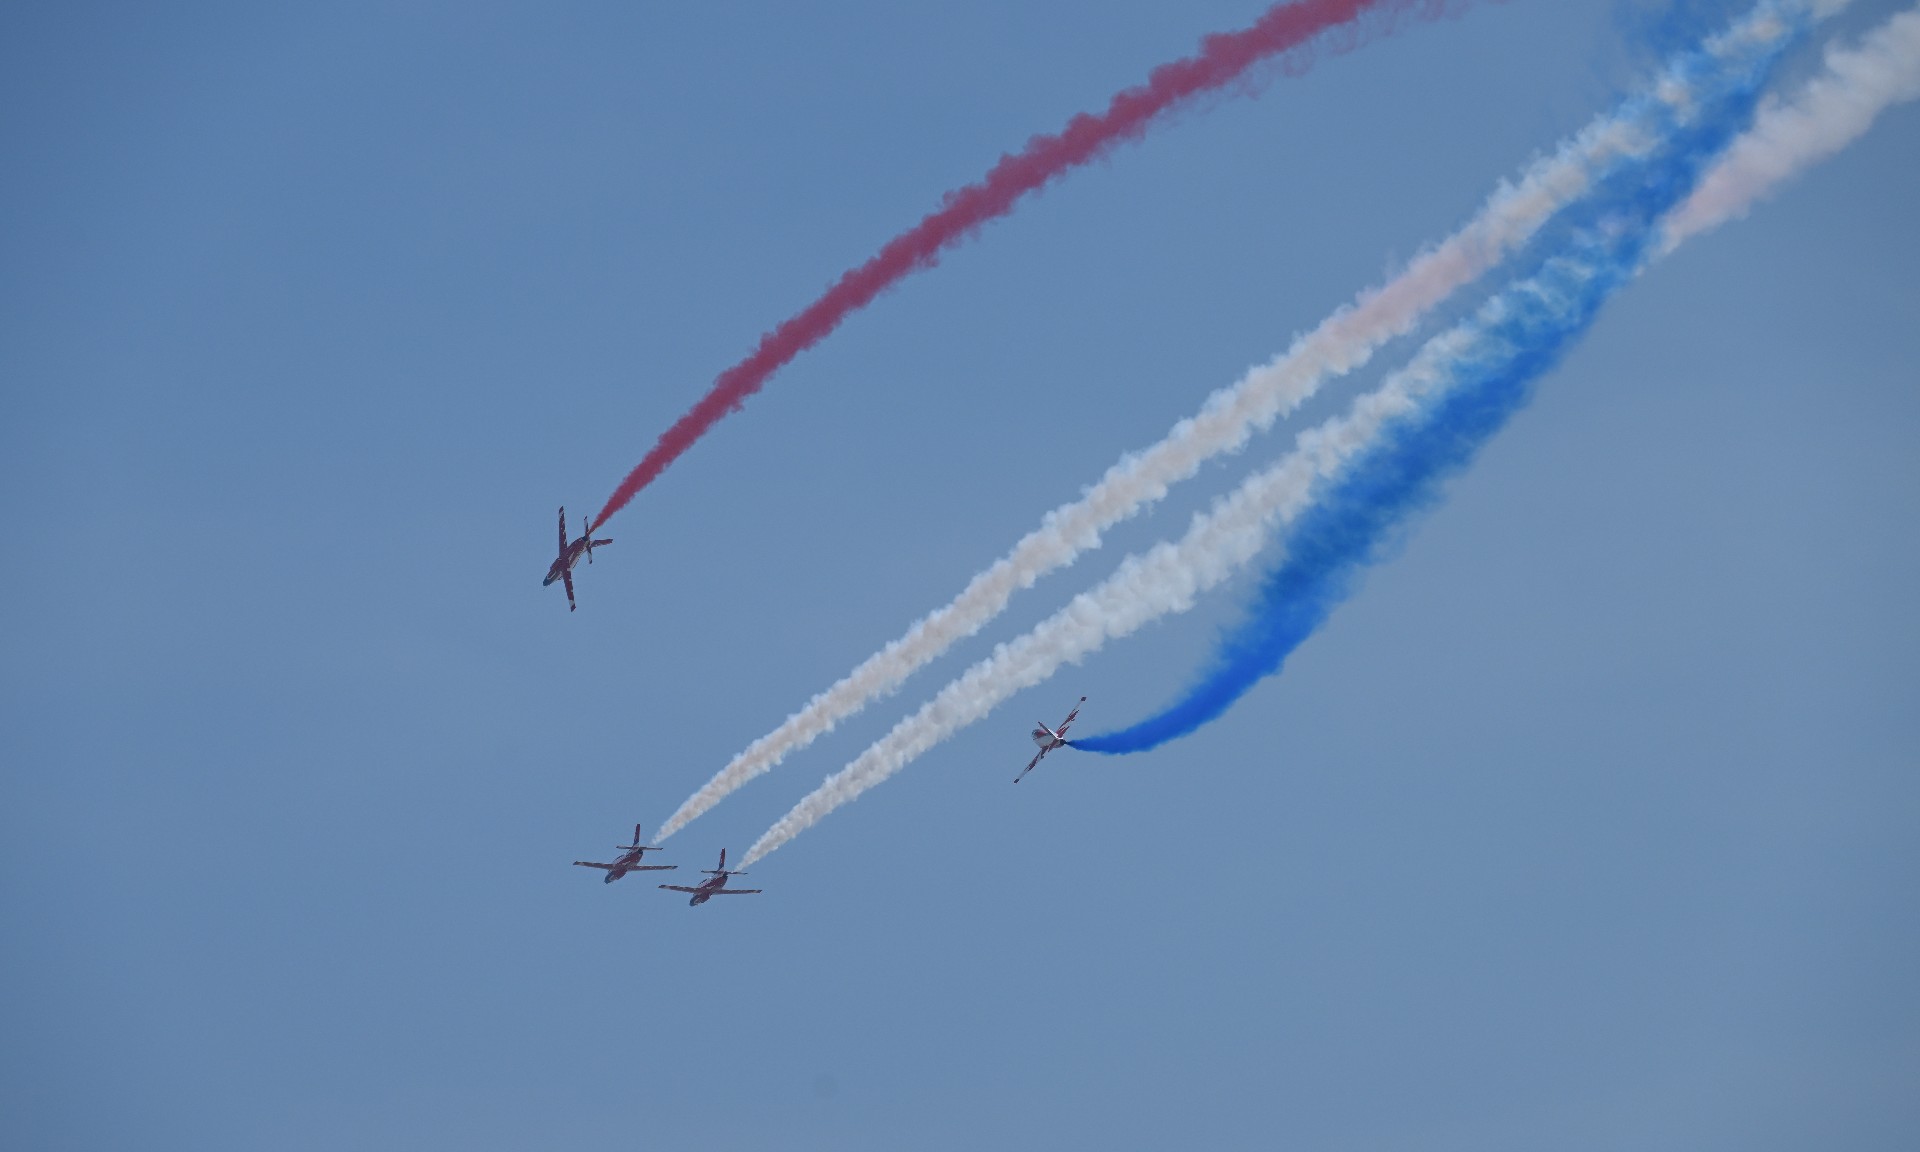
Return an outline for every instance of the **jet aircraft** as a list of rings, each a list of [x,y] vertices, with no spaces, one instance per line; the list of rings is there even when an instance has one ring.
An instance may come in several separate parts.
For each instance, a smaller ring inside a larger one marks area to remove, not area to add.
[[[693,894],[688,906],[698,906],[714,895],[727,894],[755,894],[763,891],[756,889],[730,889],[725,886],[728,877],[734,875],[745,875],[745,871],[730,871],[725,869],[726,851],[723,847],[720,853],[719,866],[714,870],[703,870],[711,879],[703,881],[698,886],[658,885],[662,889]]]
[[[1056,729],[1049,728],[1041,721],[1030,735],[1040,749],[1016,779],[1016,784],[1041,761],[1047,753],[1059,747],[1066,746],[1065,733],[1087,699],[1083,696],[1069,714]]]
[[[559,554],[552,564],[543,582],[543,586],[550,586],[556,579],[564,581],[570,612],[576,609],[572,571],[582,555],[592,564],[592,552],[594,548],[612,543],[612,539],[593,539],[591,518],[584,526],[583,536],[569,543],[563,505],[559,510]]]
[[[677,865],[646,865],[642,862],[646,851],[658,851],[658,847],[641,845],[641,825],[636,823],[632,845],[616,846],[622,853],[613,863],[602,863],[583,861],[574,861],[574,866],[583,866],[605,870],[604,883],[610,883],[633,871],[660,870],[675,870]]]

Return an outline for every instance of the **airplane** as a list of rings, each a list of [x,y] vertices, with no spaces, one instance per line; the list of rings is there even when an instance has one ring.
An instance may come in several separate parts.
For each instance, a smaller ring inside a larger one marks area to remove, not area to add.
[[[1087,698],[1083,696],[1069,714],[1056,729],[1048,728],[1042,721],[1031,733],[1032,738],[1040,749],[1014,782],[1017,783],[1041,761],[1047,753],[1057,748],[1068,745],[1064,735]]]
[[[725,869],[726,851],[723,847],[720,853],[719,866],[714,870],[703,870],[711,879],[703,881],[697,886],[659,885],[661,889],[693,894],[688,906],[697,906],[707,901],[711,896],[723,894],[755,894],[763,891],[756,889],[731,889],[724,887],[728,877],[732,875],[745,875],[744,871],[730,871]]]
[[[658,847],[641,845],[641,826],[636,823],[632,845],[616,846],[622,853],[613,863],[601,863],[575,860],[574,865],[596,868],[605,870],[604,883],[611,883],[632,871],[659,870],[674,870],[678,865],[646,865],[642,863],[645,851],[658,851]]]
[[[572,570],[583,554],[591,565],[593,548],[613,543],[611,539],[593,539],[591,519],[585,525],[582,537],[569,543],[563,505],[559,510],[559,555],[553,562],[543,582],[543,586],[549,586],[557,579],[564,581],[570,611],[575,610]]]

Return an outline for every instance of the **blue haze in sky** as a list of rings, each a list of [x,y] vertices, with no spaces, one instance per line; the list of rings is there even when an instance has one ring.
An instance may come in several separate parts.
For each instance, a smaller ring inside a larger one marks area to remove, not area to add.
[[[1491,3],[1183,114],[1054,187],[884,297],[790,367],[609,525],[571,616],[546,572],[555,506],[591,511],[672,420],[765,331],[997,158],[1264,5],[1204,0],[1183,4],[12,4],[0,10],[0,540],[0,1085],[0,1146],[37,1149],[720,1148],[1911,1149],[1920,1133],[1920,855],[1918,454],[1920,107],[1897,108],[1854,147],[1630,284],[1365,590],[1217,723],[1150,756],[1050,758],[1016,789],[1028,729],[1086,695],[1088,732],[1147,713],[1177,692],[1257,586],[1255,575],[1028,693],[753,869],[763,896],[706,905],[571,866],[658,822],[731,755],[957,589],[1057,504],[1471,213],[1493,187],[1642,79],[1677,20],[1712,27],[1740,5],[1568,0]],[[957,672],[1160,538],[1405,358],[1410,340],[1017,601],[1006,619],[667,843],[680,879],[735,850]],[[1837,28],[1865,29],[1905,5],[1859,0]]]

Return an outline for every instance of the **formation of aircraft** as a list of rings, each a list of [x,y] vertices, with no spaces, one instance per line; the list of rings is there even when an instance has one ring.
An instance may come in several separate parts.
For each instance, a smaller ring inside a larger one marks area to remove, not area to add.
[[[1083,696],[1068,715],[1059,725],[1057,729],[1050,728],[1041,721],[1030,735],[1040,749],[1026,767],[1015,779],[1016,784],[1041,761],[1050,751],[1066,745],[1065,733],[1086,701],[1087,697]]]
[[[602,882],[611,883],[629,872],[676,869],[678,865],[647,865],[643,863],[645,852],[661,850],[654,846],[645,846],[640,843],[642,829],[640,824],[636,824],[634,829],[633,844],[616,846],[622,854],[610,863],[574,861],[574,865],[600,869],[606,871]]]
[[[591,518],[585,522],[581,537],[568,541],[565,510],[561,505],[558,514],[558,555],[549,568],[542,586],[551,585],[556,579],[564,582],[570,611],[576,610],[572,571],[583,556],[591,565],[593,548],[611,544],[611,539],[593,539]],[[603,882],[610,883],[633,871],[674,870],[678,865],[645,865],[644,853],[661,849],[641,844],[642,826],[636,823],[632,844],[615,846],[622,853],[611,862],[573,861],[574,865],[604,870]],[[716,895],[759,894],[761,889],[735,889],[726,887],[729,876],[744,875],[744,871],[726,869],[726,850],[721,850],[717,869],[703,871],[709,878],[694,886],[660,884],[661,889],[691,894],[689,906],[698,906]],[[1083,695],[1057,728],[1039,722],[1030,735],[1039,749],[1013,782],[1018,783],[1051,751],[1067,745],[1066,734],[1087,698]]]
[[[711,879],[703,881],[697,886],[659,885],[661,889],[693,894],[688,906],[698,906],[714,896],[724,894],[756,894],[762,891],[757,889],[730,889],[725,886],[728,876],[747,874],[743,871],[730,871],[725,868],[726,851],[723,847],[720,854],[718,867],[714,870],[703,870]]]
[[[747,874],[742,870],[727,870],[727,850],[722,847],[716,869],[701,871],[709,878],[694,886],[667,884],[658,885],[660,889],[690,894],[689,906],[697,907],[716,895],[759,894],[763,890],[728,888],[729,877]],[[610,863],[574,861],[574,865],[605,870],[604,883],[611,883],[629,872],[674,869],[676,865],[648,865],[643,863],[645,853],[660,848],[641,844],[642,826],[636,823],[632,844],[617,846],[622,854]],[[1088,698],[1082,696],[1063,721],[1055,728],[1040,722],[1030,735],[1039,749],[1026,767],[1015,779],[1016,784],[1051,751],[1067,745],[1066,733]],[[557,570],[562,561],[555,561]]]
[[[591,518],[583,525],[583,534],[579,539],[568,542],[564,505],[559,508],[559,554],[551,565],[542,586],[550,586],[556,579],[564,581],[570,612],[576,609],[572,571],[583,555],[591,565],[593,548],[613,543],[612,539],[593,539]]]
[[[633,844],[616,846],[623,853],[611,863],[574,861],[574,865],[605,870],[604,883],[611,883],[629,872],[676,869],[678,865],[650,865],[642,863],[645,852],[662,850],[658,847],[642,845],[642,826],[635,824]],[[726,888],[727,877],[746,874],[743,870],[726,870],[726,850],[722,848],[717,869],[702,872],[711,878],[695,886],[661,884],[659,888],[692,894],[689,906],[698,906],[716,894],[757,894],[763,890]]]

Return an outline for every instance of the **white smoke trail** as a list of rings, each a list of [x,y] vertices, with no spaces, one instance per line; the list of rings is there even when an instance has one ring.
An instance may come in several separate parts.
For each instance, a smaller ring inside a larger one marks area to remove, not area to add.
[[[1083,594],[1027,634],[997,648],[794,807],[754,843],[744,859],[754,862],[781,846],[834,809],[860,795],[1017,692],[1045,680],[1062,665],[1076,661],[1158,617],[1191,609],[1198,595],[1214,587],[1265,549],[1272,526],[1293,517],[1305,507],[1315,481],[1367,446],[1385,421],[1410,410],[1421,396],[1446,380],[1445,366],[1469,335],[1459,327],[1430,342],[1411,365],[1356,401],[1348,415],[1300,435],[1296,450],[1275,466],[1253,476],[1195,520],[1179,543],[1161,543],[1142,555],[1129,556],[1110,578]]]
[[[1667,221],[1663,248],[1668,251],[1690,237],[1745,213],[1759,196],[1790,175],[1837,152],[1866,132],[1876,117],[1890,105],[1920,98],[1920,7],[1897,15],[1852,48],[1830,47],[1825,56],[1825,73],[1807,84],[1791,101],[1770,100],[1760,111],[1753,129],[1743,136],[1682,207]]]
[[[1383,425],[1450,382],[1450,374],[1514,294],[1510,291],[1489,301],[1476,318],[1431,340],[1407,367],[1355,402],[1350,412],[1300,436],[1295,450],[1198,516],[1183,539],[1126,559],[1116,573],[1020,638],[1001,645],[782,816],[747,850],[746,863],[759,861],[835,809],[857,797],[1011,696],[1160,616],[1188,610],[1198,594],[1213,587],[1261,553],[1275,525],[1293,519],[1307,505],[1314,484],[1371,444]],[[1829,54],[1827,73],[1811,82],[1792,106],[1803,107],[1812,93],[1845,90],[1822,98],[1853,110],[1853,115],[1821,121],[1850,140],[1887,105],[1920,96],[1916,87],[1884,80],[1920,66],[1920,40],[1906,30],[1915,9],[1884,26],[1855,54]],[[1720,220],[1738,214],[1780,180],[1832,153],[1832,148],[1799,147],[1793,164],[1768,167],[1734,185]],[[1741,145],[1767,128],[1758,122],[1702,180],[1702,187],[1743,155]],[[1861,69],[1849,64],[1859,54],[1886,61],[1886,68]],[[1540,292],[1535,281],[1513,291]]]
[[[1647,97],[1630,100],[1612,114],[1598,119],[1550,155],[1531,164],[1516,183],[1501,185],[1474,218],[1443,242],[1420,253],[1399,276],[1339,309],[1277,358],[1209,397],[1198,415],[1181,421],[1157,444],[1121,459],[1079,499],[1054,509],[1005,556],[974,577],[953,602],[931,613],[739,754],[664,821],[657,836],[663,840],[875,699],[896,689],[911,673],[979,630],[1004,610],[1014,593],[1101,544],[1101,532],[1164,497],[1171,486],[1192,476],[1209,457],[1241,449],[1251,437],[1312,396],[1323,382],[1362,367],[1385,342],[1410,332],[1430,309],[1489,270],[1532,237],[1559,210],[1581,197],[1614,164],[1644,156],[1660,137],[1654,125],[1685,113],[1710,67],[1702,69],[1696,53],[1668,68]],[[1745,58],[1791,33],[1780,12],[1809,10],[1824,17],[1850,0],[1782,1],[1762,5],[1705,45],[1705,59],[1723,62]]]

